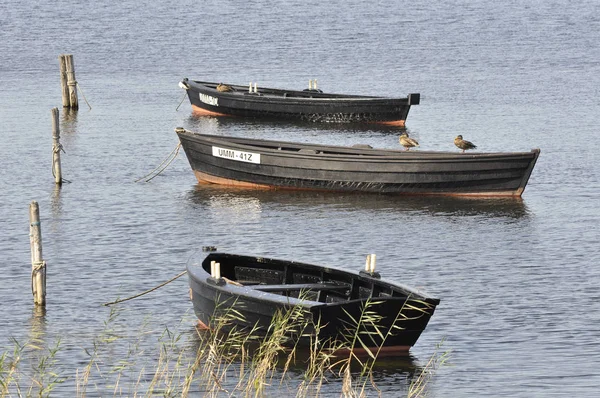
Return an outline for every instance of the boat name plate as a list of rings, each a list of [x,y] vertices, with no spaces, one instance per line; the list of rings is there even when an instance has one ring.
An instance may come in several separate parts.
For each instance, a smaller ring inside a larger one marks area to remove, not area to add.
[[[213,156],[218,157],[224,158],[236,161],[246,162],[251,163],[260,164],[260,154],[258,153],[245,152],[241,151],[212,146],[212,152]]]
[[[218,98],[205,94],[201,93],[200,92],[199,97],[200,101],[206,104],[214,106],[219,106],[218,103]]]

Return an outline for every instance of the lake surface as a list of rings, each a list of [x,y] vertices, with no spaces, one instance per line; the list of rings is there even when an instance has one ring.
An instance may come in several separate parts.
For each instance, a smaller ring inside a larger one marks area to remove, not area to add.
[[[592,396],[600,384],[600,159],[597,136],[600,113],[600,3],[587,0],[576,2],[381,2],[338,1],[289,3],[212,1],[159,4],[125,0],[121,2],[21,2],[0,0],[0,159],[0,265],[0,352],[13,353],[14,340],[53,347],[60,338],[56,367],[67,380],[57,387],[58,395],[75,395],[75,374],[85,369],[93,343],[101,331],[112,330],[127,342],[136,341],[140,351],[136,369],[157,359],[160,339],[167,327],[193,342],[195,334],[186,278],[181,278],[145,296],[118,305],[115,321],[104,303],[145,291],[181,273],[190,257],[204,244],[226,251],[320,263],[359,271],[368,253],[377,253],[378,269],[388,279],[423,289],[443,300],[426,330],[406,360],[379,365],[374,380],[385,396],[405,396],[414,369],[425,365],[441,341],[452,365],[439,368],[428,386],[431,397],[511,396]],[[522,200],[470,200],[370,195],[248,191],[198,185],[183,153],[151,182],[135,182],[154,170],[178,144],[175,127],[210,133],[328,144],[367,144],[383,148],[398,148],[398,130],[248,121],[192,117],[190,105],[177,83],[184,78],[302,89],[314,78],[324,91],[395,96],[421,92],[421,104],[411,109],[406,128],[425,150],[456,150],[452,140],[458,133],[477,144],[480,151],[542,151]],[[28,206],[32,200],[40,202],[44,258],[47,262],[47,307],[44,315],[35,312],[31,292]],[[58,57],[61,53],[73,54],[80,91],[78,113],[62,110]],[[60,108],[63,177],[70,181],[57,190],[51,171],[53,106]],[[129,344],[117,343],[103,360],[109,368],[128,356]],[[132,395],[99,383],[87,395]],[[323,396],[340,396],[341,383],[333,377],[323,388]],[[36,350],[26,352],[23,364],[36,363]]]

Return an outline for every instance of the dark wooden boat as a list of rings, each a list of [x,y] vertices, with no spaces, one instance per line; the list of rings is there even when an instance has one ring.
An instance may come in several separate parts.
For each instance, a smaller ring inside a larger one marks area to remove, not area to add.
[[[250,86],[230,85],[220,85],[220,83],[189,80],[185,78],[180,82],[180,86],[186,90],[194,112],[201,115],[223,116],[227,115],[260,118],[283,119],[297,119],[314,122],[327,122],[344,123],[349,122],[380,123],[397,126],[404,126],[411,106],[420,104],[420,94],[414,93],[402,98],[390,98],[382,97],[325,93],[318,89],[290,90]],[[220,87],[227,87],[226,91]]]
[[[440,300],[407,287],[386,281],[374,270],[374,255],[370,255],[373,262],[367,261],[368,270],[355,273],[330,267],[276,259],[224,253],[212,251],[203,259],[192,259],[187,266],[193,306],[201,327],[210,327],[218,317],[222,318],[233,309],[242,316],[231,317],[229,327],[249,330],[255,327],[257,336],[266,336],[276,311],[286,312],[295,309],[301,311],[303,329],[289,336],[288,344],[308,345],[317,334],[321,342],[346,342],[343,346],[337,345],[335,349],[353,350],[358,353],[368,350],[384,355],[407,352],[415,343],[427,325]],[[359,335],[362,341],[351,343],[353,335]],[[371,319],[367,320],[367,310]],[[208,250],[217,250],[211,246]]]
[[[375,192],[379,193],[483,196],[506,196],[521,197],[540,152],[538,148],[527,152],[501,153],[467,153],[390,150],[355,147],[332,146],[219,136],[193,133],[182,128],[176,128],[179,139],[198,181],[255,188]]]

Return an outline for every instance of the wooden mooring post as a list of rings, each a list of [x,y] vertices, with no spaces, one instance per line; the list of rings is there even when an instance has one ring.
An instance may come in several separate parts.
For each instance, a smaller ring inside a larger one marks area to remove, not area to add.
[[[34,304],[42,306],[45,306],[46,302],[46,263],[43,259],[42,254],[42,246],[41,227],[39,213],[39,207],[37,201],[31,201],[29,212],[30,218],[30,242],[31,246],[32,278],[32,291],[34,298]]]
[[[53,140],[53,150],[52,171],[55,179],[55,183],[62,186],[62,176],[60,156],[60,151],[62,150],[62,146],[60,143],[60,133],[59,116],[59,112],[58,108],[53,108],[52,111]]]
[[[63,54],[59,56],[60,73],[61,77],[62,97],[63,107],[66,107],[74,109],[78,109],[77,82],[75,78],[75,73],[73,61],[73,55],[69,54]]]

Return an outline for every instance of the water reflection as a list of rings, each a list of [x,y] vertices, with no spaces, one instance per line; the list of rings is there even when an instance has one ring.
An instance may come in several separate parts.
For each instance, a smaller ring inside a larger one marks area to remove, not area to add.
[[[346,211],[368,211],[409,212],[439,216],[479,216],[515,219],[529,217],[529,211],[522,198],[469,198],[437,196],[405,196],[378,194],[275,190],[260,190],[214,185],[197,184],[194,189],[188,192],[187,199],[195,205],[233,212],[244,212],[246,216],[263,211],[266,207],[273,208],[278,208],[282,207],[289,210],[311,208],[316,206],[333,208]]]
[[[44,373],[44,365],[49,367],[48,360],[48,351],[50,348],[47,339],[46,306],[34,305],[30,321],[30,328],[27,342],[18,342],[18,344],[24,344],[23,349],[28,353],[23,357],[23,361],[28,364],[29,375],[32,379],[43,383]],[[43,396],[41,386],[34,383],[31,391],[32,395],[38,395]]]
[[[70,108],[62,108],[61,121],[61,131],[67,134],[71,134],[77,132],[78,122],[78,111]]]
[[[46,340],[47,331],[46,316],[46,307],[39,305],[34,305],[30,319],[29,343],[41,350],[45,349],[47,347]]]
[[[425,368],[418,359],[410,353],[402,356],[378,358],[372,366],[371,375],[362,374],[363,366],[354,359],[350,368],[351,374],[354,381],[368,380],[365,385],[366,390],[375,393],[376,389],[382,392],[392,393],[396,396],[405,394],[400,393],[409,389],[411,382],[423,372]],[[294,389],[307,382],[306,377],[311,361],[311,350],[296,347],[290,361],[290,353],[282,353],[277,356],[271,386],[267,392],[282,392],[289,388]],[[320,392],[325,395],[339,393],[341,392],[343,376],[340,372],[341,367],[337,365],[326,371],[327,382],[321,384],[317,381],[312,382],[313,387],[319,384]],[[242,366],[241,359],[232,360],[228,372],[231,377],[226,377],[222,387],[230,391],[240,387],[235,385],[239,382],[240,370],[247,368],[252,361],[252,347],[249,351],[245,351],[245,366]],[[205,356],[205,338],[211,332],[194,328],[190,332],[190,355]],[[342,356],[332,359],[332,364],[343,360],[348,357]],[[280,385],[279,379],[286,381]],[[362,358],[363,362],[368,359]]]
[[[354,382],[363,382],[368,379],[365,388],[373,393],[378,389],[382,393],[391,393],[395,396],[407,395],[400,393],[408,391],[411,384],[425,369],[415,357],[410,354],[403,356],[378,358],[372,366],[370,375],[363,374],[363,367],[358,361],[354,360],[351,365],[350,370]],[[310,361],[310,351],[296,350],[294,360],[290,364],[286,363],[286,355],[278,358],[277,368],[281,373],[285,368],[289,378],[300,384],[305,378]],[[341,366],[331,368],[328,374],[329,383],[323,387],[324,393],[340,393],[343,377],[340,373]],[[333,362],[344,361],[348,357],[338,357]],[[367,358],[362,358],[361,361],[367,361]]]
[[[204,132],[208,133],[207,127],[216,128],[226,130],[235,130],[239,129],[248,130],[268,130],[293,131],[314,132],[325,131],[329,133],[334,132],[377,133],[400,134],[400,132],[406,131],[410,133],[410,128],[370,123],[315,123],[306,121],[291,119],[283,119],[269,120],[223,116],[220,117],[199,115],[192,112],[186,120],[187,128],[193,131]]]
[[[65,152],[72,148],[78,136],[77,132],[79,128],[78,123],[78,111],[68,108],[62,108],[60,115],[60,136],[61,142],[65,148]]]
[[[224,213],[233,214],[237,216],[242,215],[247,219],[259,219],[263,204],[259,198],[251,195],[240,195],[235,192],[221,191],[214,193],[202,190],[202,184],[197,184],[198,189],[188,192],[188,199],[193,203],[202,207],[206,207],[212,210],[216,213]]]
[[[34,305],[31,316],[30,321],[31,328],[30,331],[30,336],[33,341],[42,337],[46,334],[46,306]]]
[[[55,220],[56,219],[59,218],[62,212],[61,189],[61,185],[55,184],[55,186],[52,192],[50,200],[50,207]]]

